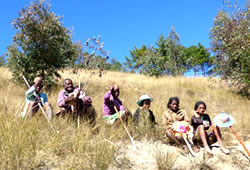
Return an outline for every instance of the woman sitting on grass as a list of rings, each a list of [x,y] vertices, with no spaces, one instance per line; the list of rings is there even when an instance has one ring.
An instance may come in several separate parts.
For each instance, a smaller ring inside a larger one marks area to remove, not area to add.
[[[207,153],[208,152],[209,154],[213,154],[212,151],[209,146],[217,141],[219,143],[221,151],[225,153],[225,154],[229,154],[229,150],[224,148],[220,131],[219,127],[212,124],[209,115],[205,113],[206,109],[206,104],[202,101],[198,101],[195,105],[193,115],[191,119],[191,124],[194,128],[194,142],[197,143],[203,143],[204,146]]]
[[[167,107],[169,108],[168,110],[163,112],[162,118],[163,124],[166,128],[166,136],[173,142],[174,142],[179,145],[184,144],[184,140],[182,134],[178,133],[175,129],[173,125],[175,124],[173,123],[184,121],[183,125],[184,124],[188,124],[189,126],[189,120],[187,116],[186,111],[184,110],[179,109],[179,99],[176,97],[171,97],[168,102]],[[189,151],[188,150],[186,146],[187,145],[183,145],[185,151]],[[195,152],[199,152],[197,148],[193,148]]]
[[[150,105],[153,100],[154,99],[149,96],[150,95],[145,94],[140,97],[140,98],[137,102],[137,103],[140,107],[137,109],[133,115],[133,119],[138,126],[139,122],[144,122],[144,123],[153,125],[156,124],[155,119],[155,117],[152,111],[151,109],[150,111]]]

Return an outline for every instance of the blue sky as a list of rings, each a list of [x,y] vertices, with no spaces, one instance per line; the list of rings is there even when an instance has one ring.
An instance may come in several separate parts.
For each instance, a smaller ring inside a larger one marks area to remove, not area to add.
[[[73,41],[79,40],[83,42],[92,37],[101,35],[101,41],[104,42],[104,51],[111,51],[110,58],[114,58],[121,62],[125,62],[125,56],[129,56],[129,51],[133,49],[135,46],[140,47],[144,44],[153,46],[161,34],[168,35],[173,25],[179,36],[181,44],[187,47],[193,45],[197,45],[198,41],[208,49],[210,43],[209,32],[213,25],[213,20],[221,7],[223,7],[223,0],[209,0],[205,1],[199,0],[128,0],[80,0],[50,0],[52,11],[58,15],[63,17],[62,21],[64,26],[73,31]],[[9,23],[18,16],[18,11],[25,6],[30,4],[31,0],[6,0],[1,2],[0,13],[0,19],[1,23],[0,32],[1,36],[0,41],[0,55],[5,53],[9,44],[11,43],[12,37],[16,32]]]

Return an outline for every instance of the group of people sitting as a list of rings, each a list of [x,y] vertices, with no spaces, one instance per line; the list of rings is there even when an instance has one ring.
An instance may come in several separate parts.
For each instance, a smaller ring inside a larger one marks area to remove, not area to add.
[[[206,152],[210,154],[214,154],[210,148],[210,145],[218,141],[221,151],[226,154],[229,154],[229,150],[225,148],[223,144],[220,130],[218,126],[212,124],[211,120],[208,114],[205,113],[206,109],[206,105],[203,101],[199,101],[195,104],[193,114],[190,120],[187,116],[187,113],[178,107],[180,103],[178,97],[171,97],[168,102],[167,105],[168,110],[163,112],[162,117],[162,122],[166,130],[165,132],[167,137],[173,142],[178,145],[183,146],[186,151],[187,149],[184,140],[185,137],[191,138],[192,147],[195,152],[199,152],[199,149],[196,144],[203,144]],[[115,127],[122,122],[128,120],[131,116],[137,125],[142,119],[147,121],[148,124],[157,125],[153,112],[150,108],[151,102],[154,100],[149,95],[145,94],[141,96],[137,103],[139,107],[132,115],[129,110],[125,107],[119,97],[120,91],[119,86],[116,84],[111,86],[110,90],[104,95],[104,99],[102,113],[103,120],[108,124],[112,125]],[[95,112],[88,113],[88,109],[92,107],[92,101],[90,97],[86,95],[84,91],[78,87],[73,85],[72,79],[65,79],[63,82],[63,87],[64,89],[59,92],[57,103],[61,110],[54,115],[56,116],[70,114],[73,116],[79,116],[87,118],[94,124],[96,116]],[[48,119],[52,120],[53,113],[51,105],[48,101],[48,96],[44,93],[40,93],[43,87],[42,82],[42,77],[36,77],[34,83],[27,91],[25,95],[26,97],[26,102],[25,109],[21,116],[24,117],[27,111],[30,118],[39,110],[38,103],[43,107]]]

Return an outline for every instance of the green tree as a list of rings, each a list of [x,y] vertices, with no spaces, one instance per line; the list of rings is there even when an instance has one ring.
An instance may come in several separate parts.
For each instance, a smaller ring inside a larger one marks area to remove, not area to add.
[[[141,67],[143,66],[143,59],[146,54],[147,50],[147,48],[144,44],[140,49],[135,46],[133,50],[130,50],[130,55],[128,58],[127,56],[125,57],[126,61],[124,64],[125,64],[126,68],[130,69],[134,70],[133,69],[137,70]]]
[[[174,28],[173,26],[168,37],[165,38],[162,34],[156,42],[156,47],[150,47],[152,46],[146,47],[144,44],[139,50],[136,46],[133,51],[132,49],[130,52],[130,57],[126,57],[125,67],[133,71],[138,69],[140,73],[141,73],[152,76],[160,76],[166,74],[175,76],[178,75],[183,75],[185,71],[187,71],[186,63],[184,55],[184,48],[179,42],[179,37],[176,32]]]
[[[124,70],[124,69],[121,63],[115,59],[113,58],[110,63],[109,66],[110,64],[109,70],[114,71],[119,71],[123,72]]]
[[[75,55],[76,50],[74,45],[71,40],[71,36],[70,31],[63,27],[61,21],[61,17],[56,16],[50,9],[50,4],[46,1],[40,1],[36,0],[29,5],[25,7],[19,11],[19,17],[12,21],[12,25],[17,31],[16,35],[13,38],[13,42],[8,48],[8,66],[13,74],[13,79],[19,82],[23,82],[22,75],[26,76],[27,79],[31,82],[35,77],[39,75],[44,76],[47,89],[51,85],[56,82],[56,79],[60,77],[58,71],[63,68],[69,65]]]
[[[159,61],[159,66],[157,67],[160,67],[162,71],[162,74],[167,74],[171,75],[171,72],[168,66],[167,67],[168,62],[167,62],[169,58],[168,53],[167,40],[162,33],[156,43],[156,47],[157,46],[155,49],[157,52],[159,56],[158,58],[160,58]]]
[[[214,25],[210,33],[211,45],[211,50],[215,53],[216,59],[215,72],[224,78],[232,80],[233,84],[232,85],[240,86],[240,92],[249,93],[250,81],[250,53],[249,49],[250,43],[250,31],[249,27],[250,23],[250,16],[249,3],[243,7],[226,8],[219,11],[214,21]]]
[[[188,69],[193,69],[194,71],[194,76],[196,76],[196,73],[200,71],[202,71],[202,75],[205,76],[209,73],[210,69],[213,65],[213,61],[214,57],[210,56],[210,54],[206,48],[202,45],[199,42],[197,46],[194,46],[194,45],[184,49],[185,59],[187,66]]]
[[[1,55],[0,58],[0,67],[6,66],[5,65],[5,55]]]
[[[184,55],[184,47],[180,44],[180,40],[178,35],[174,28],[173,26],[167,38],[166,39],[166,59],[163,60],[166,62],[167,71],[168,69],[170,74],[174,76],[178,75],[182,75],[187,71],[185,58]]]
[[[161,62],[162,58],[156,50],[155,48],[151,47],[152,46],[146,47],[144,44],[140,49],[136,47],[132,50],[130,52],[130,57],[126,57],[126,61],[125,64],[126,68],[127,68],[133,71],[137,69],[140,73],[151,76],[161,76],[163,71],[161,67]]]

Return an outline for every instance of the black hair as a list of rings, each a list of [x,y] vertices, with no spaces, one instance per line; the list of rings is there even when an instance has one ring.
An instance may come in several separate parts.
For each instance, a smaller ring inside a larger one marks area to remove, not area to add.
[[[179,100],[178,97],[173,97],[169,98],[169,100],[167,106],[169,108],[171,107],[169,106],[173,101],[177,101],[178,105],[179,104]]]
[[[151,100],[149,99],[145,99],[142,101],[141,102],[139,105],[141,108],[143,106],[145,101],[148,100],[151,102]]]
[[[203,104],[206,110],[206,106],[205,102],[201,101],[200,101],[196,102],[196,103],[194,107],[194,110],[198,110],[197,109],[201,104]]]
[[[70,78],[67,78],[63,80],[63,87],[65,84],[65,82],[69,80],[72,81]]]
[[[139,106],[142,107],[144,103],[145,100],[144,100],[140,102]]]

